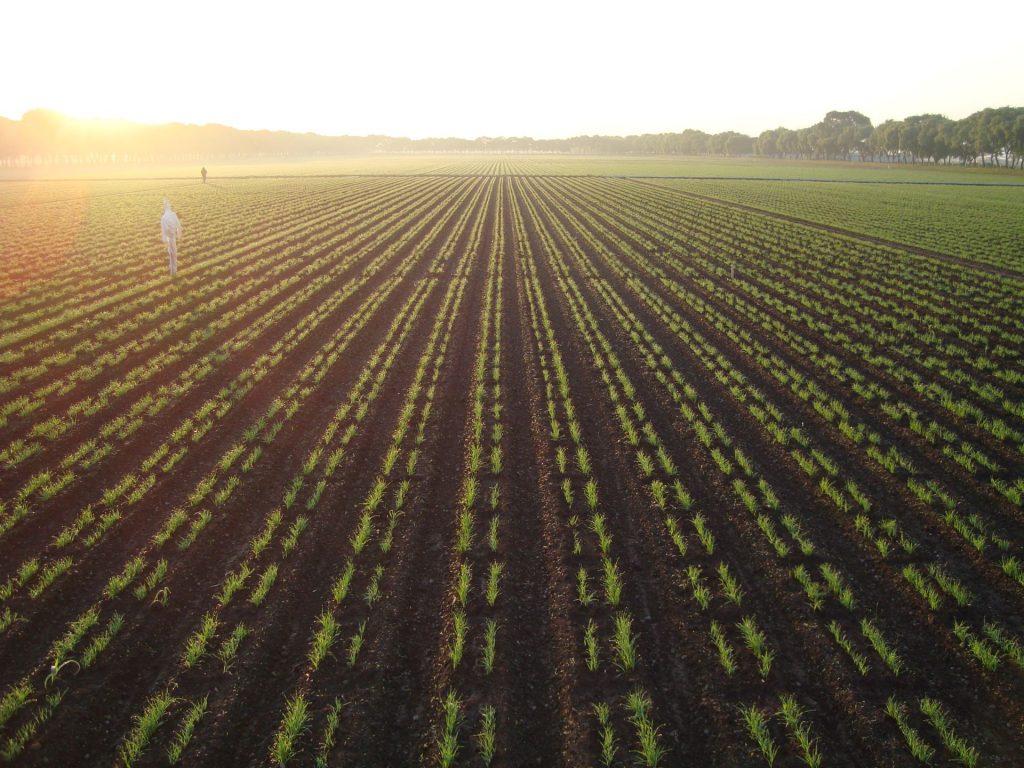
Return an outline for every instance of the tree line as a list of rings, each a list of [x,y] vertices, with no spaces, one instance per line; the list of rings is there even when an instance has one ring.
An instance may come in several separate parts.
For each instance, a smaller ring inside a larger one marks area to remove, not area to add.
[[[875,127],[862,113],[830,111],[817,125],[797,130],[779,128],[762,132],[754,142],[754,153],[765,156],[849,160],[854,158],[882,162],[916,162],[980,164],[1024,168],[1024,108],[1003,107],[985,109],[958,121],[936,114],[917,115],[900,120],[888,120]]]
[[[31,110],[18,121],[0,118],[0,168],[52,164],[146,163],[176,161],[239,161],[256,158],[308,157],[383,152],[462,152],[756,156],[801,159],[980,164],[1024,168],[1024,108],[1004,107],[981,110],[959,121],[934,114],[918,115],[873,126],[869,118],[857,111],[829,111],[820,123],[800,129],[778,127],[754,137],[732,131],[712,134],[690,128],[681,132],[622,136],[586,135],[563,139],[535,139],[528,137],[430,138],[422,139],[382,136],[325,136],[309,133],[240,130],[220,125],[142,125],[124,121],[75,120],[49,110]]]

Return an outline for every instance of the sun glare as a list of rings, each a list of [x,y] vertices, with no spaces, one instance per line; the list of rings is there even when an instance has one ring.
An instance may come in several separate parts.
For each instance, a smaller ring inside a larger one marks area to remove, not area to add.
[[[777,126],[804,127],[831,109],[857,109],[878,122],[921,112],[941,112],[956,120],[985,107],[1000,106],[1020,88],[1024,66],[1012,36],[963,37],[952,52],[937,56],[930,41],[947,23],[912,6],[869,1],[852,20],[842,9],[799,1],[773,6],[743,2],[727,15],[712,7],[640,1],[605,15],[586,2],[543,3],[532,0],[507,7],[465,2],[401,4],[394,8],[294,2],[270,15],[246,5],[185,0],[171,7],[118,1],[94,5],[18,4],[7,10],[10,34],[0,53],[6,83],[0,97],[0,115],[16,120],[28,109],[49,108],[80,117],[122,118],[145,123],[219,123],[247,129],[275,129],[336,135],[563,137],[582,134],[624,134],[683,130],[759,132]],[[885,18],[884,30],[860,23],[863,18]]]

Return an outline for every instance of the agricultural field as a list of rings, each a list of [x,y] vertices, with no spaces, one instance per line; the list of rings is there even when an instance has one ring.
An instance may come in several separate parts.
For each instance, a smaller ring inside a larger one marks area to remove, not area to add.
[[[367,161],[295,175],[165,178],[0,181],[0,762],[22,765],[369,766],[1024,766],[1024,188],[885,187],[887,217],[861,192],[834,185],[819,197],[803,185],[647,178],[688,175],[669,163],[585,159],[429,157]],[[168,195],[183,223],[177,278],[169,278],[157,222]],[[956,230],[947,213],[961,205],[978,225]]]
[[[818,183],[793,180],[753,184],[741,181],[703,179],[660,181],[657,182],[693,194],[774,212],[840,230],[845,230],[989,265],[1024,272],[1024,219],[1021,215],[1021,200],[1024,195],[1024,177],[1018,177],[1015,184],[986,184],[965,190],[963,180],[956,184],[936,184],[920,186],[916,183],[881,184],[852,182]]]

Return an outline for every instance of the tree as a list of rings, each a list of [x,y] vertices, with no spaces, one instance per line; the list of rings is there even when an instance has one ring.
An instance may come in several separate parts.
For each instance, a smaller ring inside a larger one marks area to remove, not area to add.
[[[763,131],[754,142],[754,151],[756,155],[775,157],[783,157],[795,153],[796,145],[796,133],[784,127]]]
[[[998,166],[1001,155],[1006,159],[1006,166],[1010,167],[1010,156],[1013,151],[1016,118],[1021,108],[1003,107],[998,109],[990,108],[972,114],[962,122],[966,124],[964,133],[970,136],[977,154],[981,156],[983,166],[987,155],[991,156],[993,164]]]
[[[935,113],[909,117],[904,120],[904,141],[909,142],[908,147],[923,159],[930,159],[934,162],[939,162],[947,159],[953,151],[955,146],[953,127],[955,122]]]
[[[1022,169],[1024,169],[1024,108],[1019,108],[1014,119],[1012,134],[1012,146],[1015,158],[1019,159]]]
[[[783,156],[790,157],[794,157],[798,155],[799,151],[799,136],[798,132],[793,130],[781,128],[778,138],[778,144]]]
[[[872,135],[872,125],[870,119],[857,111],[829,111],[821,122],[813,127],[813,138],[816,155],[824,159],[836,159],[841,158],[849,160],[854,151],[862,152],[866,151],[865,141]]]
[[[750,154],[754,153],[754,145],[755,141],[752,137],[732,131],[728,131],[713,135],[710,142],[710,150],[714,153],[729,156],[737,156]]]
[[[884,154],[887,162],[895,157],[898,163],[902,161],[901,152],[901,134],[903,127],[903,121],[887,120],[875,128],[868,143],[878,155]]]

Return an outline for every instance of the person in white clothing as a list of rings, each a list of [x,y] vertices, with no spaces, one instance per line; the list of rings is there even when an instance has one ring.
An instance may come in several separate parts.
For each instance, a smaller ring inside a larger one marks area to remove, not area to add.
[[[181,234],[181,224],[179,218],[171,208],[170,200],[164,198],[164,212],[161,218],[161,236],[163,241],[166,245],[169,257],[169,270],[172,277],[176,275],[177,268],[176,251],[176,245],[177,239]]]

